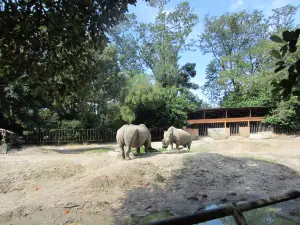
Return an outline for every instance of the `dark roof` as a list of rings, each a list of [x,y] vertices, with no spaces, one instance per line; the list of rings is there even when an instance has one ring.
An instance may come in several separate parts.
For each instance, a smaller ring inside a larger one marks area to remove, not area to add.
[[[257,107],[226,107],[214,108],[210,108],[200,109],[196,111],[192,112],[189,113],[195,113],[203,111],[212,111],[227,110],[225,109],[230,110],[238,110],[253,109],[269,109],[273,107],[263,106],[259,106]]]

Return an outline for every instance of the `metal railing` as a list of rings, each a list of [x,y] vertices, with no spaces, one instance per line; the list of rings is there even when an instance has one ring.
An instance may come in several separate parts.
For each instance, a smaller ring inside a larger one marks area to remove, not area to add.
[[[57,129],[41,131],[36,132],[32,132],[24,136],[24,140],[26,144],[57,144],[72,143],[95,142],[116,142],[116,135],[117,129],[113,128],[107,128],[105,129]],[[163,136],[163,128],[152,128],[148,130],[150,130],[152,139],[154,141],[158,141],[162,140]]]
[[[251,210],[282,202],[292,200],[300,197],[300,191],[291,191],[284,194],[271,197],[267,198],[260,199],[253,201],[249,201],[227,204],[217,208],[208,210],[190,215],[184,216],[174,217],[163,220],[148,223],[147,225],[192,225],[201,223],[216,219],[222,218],[228,216],[233,216],[234,219],[237,225],[247,225],[247,222],[245,218],[242,213]]]

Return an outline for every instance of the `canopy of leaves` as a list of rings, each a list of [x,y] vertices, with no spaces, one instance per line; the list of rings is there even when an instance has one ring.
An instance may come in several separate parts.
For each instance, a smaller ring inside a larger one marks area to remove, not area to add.
[[[50,0],[28,1],[21,0],[13,1],[2,0],[0,7],[0,21],[1,25],[0,34],[0,101],[1,112],[5,120],[13,122],[17,120],[28,121],[31,116],[36,117],[40,108],[49,108],[55,103],[66,103],[70,100],[74,101],[78,89],[81,85],[94,79],[94,74],[88,71],[94,59],[94,50],[101,54],[107,43],[106,32],[115,25],[127,10],[128,4],[134,4],[137,0],[97,1],[59,1]]]
[[[228,13],[219,17],[205,17],[205,29],[203,33],[200,37],[200,42],[199,46],[204,54],[211,53],[213,58],[206,68],[206,81],[205,85],[201,87],[207,97],[216,104],[226,107],[267,106],[273,106],[275,109],[266,120],[269,123],[281,125],[292,124],[292,116],[296,115],[297,106],[295,102],[291,103],[283,103],[280,96],[287,97],[298,93],[299,84],[297,76],[297,62],[299,59],[299,53],[295,52],[297,48],[296,44],[299,37],[298,30],[292,31],[284,31],[286,29],[292,29],[295,27],[294,20],[298,7],[288,5],[273,10],[273,15],[267,18],[264,16],[262,11],[255,10],[251,12],[247,11],[243,11],[235,13]],[[274,49],[277,42],[282,45],[280,51]],[[283,31],[282,37],[275,35]],[[283,69],[288,68],[289,76]],[[274,72],[275,62],[277,67]]]
[[[163,7],[160,8],[154,23],[142,23],[137,21],[135,15],[127,15],[127,20],[114,28],[111,32],[112,41],[115,42],[118,47],[118,51],[122,58],[121,65],[127,71],[135,71],[140,72],[147,68],[150,69],[154,76],[156,81],[160,83],[163,87],[172,86],[181,86],[180,82],[189,82],[187,75],[181,76],[185,68],[191,67],[190,70],[194,70],[194,64],[187,64],[184,68],[179,68],[178,62],[180,57],[180,53],[189,50],[193,47],[193,42],[188,38],[193,29],[198,22],[198,16],[192,12],[188,2],[182,2],[175,7],[174,11],[166,13]],[[186,72],[190,75],[195,76],[195,73]],[[195,84],[192,88],[196,88]],[[187,84],[183,84],[185,87]]]
[[[201,105],[201,101],[191,94],[188,90],[184,88],[168,87],[164,88],[158,83],[154,83],[150,77],[146,75],[137,75],[129,81],[130,86],[123,105],[121,108],[121,113],[122,119],[128,123],[138,124],[143,123],[150,127],[161,127],[166,128],[171,125],[182,126],[186,124],[187,116],[187,112],[195,110]]]
[[[293,95],[300,97],[300,78],[299,80],[300,74],[300,52],[298,48],[297,43],[299,39],[300,33],[300,29],[296,29],[295,31],[289,31],[287,30],[282,33],[282,38],[278,36],[274,35],[270,37],[271,40],[282,45],[279,51],[274,49],[271,52],[272,56],[278,60],[276,63],[277,68],[273,71],[276,73],[288,67],[288,78],[283,79],[279,82],[274,82],[272,83],[274,87],[273,92],[275,95],[280,92],[283,98],[287,100]]]

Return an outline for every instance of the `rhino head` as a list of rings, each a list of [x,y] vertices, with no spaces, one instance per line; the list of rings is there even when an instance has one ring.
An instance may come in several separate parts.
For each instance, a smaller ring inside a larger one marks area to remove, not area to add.
[[[169,135],[167,131],[165,131],[164,134],[164,138],[162,140],[162,148],[167,148],[170,142],[170,133]]]

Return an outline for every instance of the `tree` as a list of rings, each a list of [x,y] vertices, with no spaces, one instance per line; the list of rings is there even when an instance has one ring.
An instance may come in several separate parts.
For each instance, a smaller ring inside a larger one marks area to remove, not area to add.
[[[153,82],[154,79],[144,74],[139,75],[136,75],[128,81],[129,85],[124,102],[121,107],[121,113],[122,119],[128,123],[139,124],[143,123],[150,127],[161,127],[166,128],[172,125],[181,127],[186,124],[187,117],[187,113],[200,107],[201,101],[194,96],[188,89],[184,88],[168,87],[164,88],[158,83]]]
[[[123,65],[126,64],[126,70],[135,71],[139,71],[136,68],[150,69],[156,80],[158,82],[164,87],[175,85],[176,86],[180,86],[179,82],[184,81],[183,77],[179,75],[188,65],[180,69],[178,63],[181,53],[191,48],[194,43],[188,42],[188,37],[192,30],[198,21],[197,15],[192,12],[188,2],[183,2],[176,6],[174,11],[169,13],[165,12],[163,6],[160,6],[159,11],[154,23],[139,23],[134,15],[128,15],[127,20],[111,32],[112,39],[119,47],[119,53],[123,56],[124,60]]]
[[[0,8],[0,21],[1,25],[0,36],[0,83],[0,104],[2,116],[9,121],[24,120],[29,114],[33,116],[38,114],[39,109],[51,106],[55,102],[64,102],[72,98],[80,85],[94,79],[86,72],[93,59],[93,53],[91,49],[102,52],[107,43],[106,31],[113,27],[127,10],[128,4],[134,4],[137,0],[120,0],[112,2],[106,1],[79,1],[75,4],[71,1],[56,1],[52,0],[46,1],[41,0],[37,1],[3,1]]]
[[[288,6],[273,10],[274,14],[266,20],[261,11],[255,10],[251,13],[244,11],[236,13],[228,13],[218,18],[206,16],[205,21],[205,32],[201,35],[199,47],[204,54],[209,53],[213,54],[213,59],[207,67],[206,72],[206,76],[207,80],[202,89],[209,99],[214,102],[226,106],[248,106],[267,105],[271,104],[272,100],[270,89],[270,82],[274,77],[270,71],[270,66],[274,60],[269,56],[269,51],[274,45],[267,40],[271,32],[275,29],[282,29],[278,21],[285,21],[286,25],[292,26],[293,18],[298,7]]]
[[[196,84],[191,82],[190,80],[196,76],[196,69],[195,71],[196,64],[194,63],[186,63],[185,65],[181,67],[178,73],[179,77],[179,79],[178,86],[180,87],[184,87],[184,88],[196,90],[199,89],[199,85]]]
[[[288,77],[287,77],[279,82],[272,82],[274,87],[273,92],[276,96],[279,92],[285,100],[289,100],[292,95],[299,96],[300,98],[300,58],[299,60],[300,55],[300,51],[298,50],[297,44],[300,34],[300,29],[296,29],[295,31],[289,31],[287,30],[282,33],[282,39],[278,36],[274,35],[270,38],[272,41],[283,44],[281,48],[280,47],[280,52],[274,49],[270,52],[278,61],[276,63],[277,68],[273,72],[277,73],[284,69],[288,66]]]
[[[220,18],[206,16],[204,20],[205,29],[199,40],[199,49],[205,54],[210,53],[213,55],[213,59],[207,67],[206,72],[207,76],[207,80],[205,84],[202,88],[211,101],[220,102],[222,98],[232,92],[239,93],[241,86],[241,80],[242,74],[248,77],[258,69],[257,67],[260,63],[260,59],[253,56],[252,52],[248,51],[253,45],[258,45],[260,41],[265,38],[267,32],[267,28],[263,21],[263,16],[262,12],[256,10],[252,13],[248,13],[245,11],[234,13],[228,13],[219,17]],[[253,65],[250,68],[247,64]]]

